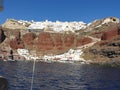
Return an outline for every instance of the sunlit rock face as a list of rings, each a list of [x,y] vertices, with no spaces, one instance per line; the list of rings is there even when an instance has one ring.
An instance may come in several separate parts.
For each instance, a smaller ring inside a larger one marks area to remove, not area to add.
[[[26,25],[24,24],[19,21],[12,19],[7,19],[6,22],[1,26],[5,29],[10,29],[17,30],[22,29],[24,30],[28,27],[24,26]]]
[[[38,59],[42,59],[39,57],[43,56],[41,57],[45,59],[60,60],[74,60],[78,61],[81,60],[85,62],[87,61],[85,60],[93,60],[92,63],[106,62],[110,62],[112,60],[120,60],[120,55],[119,51],[120,43],[120,26],[119,19],[114,17],[108,17],[110,18],[99,19],[101,20],[96,20],[91,23],[87,24],[82,22],[67,22],[55,21],[57,22],[45,21],[38,22],[30,21],[16,20],[12,19],[8,19],[0,28],[0,55],[5,56],[5,57],[11,55],[10,52],[11,50],[13,53],[13,55],[19,55],[13,57],[17,58],[24,58],[29,60]],[[4,55],[3,53],[8,53]]]
[[[108,17],[110,18],[105,18],[102,23],[103,24],[105,24],[111,22],[115,23],[119,23],[119,19],[115,17]]]
[[[12,31],[11,37],[9,41],[10,42],[10,46],[12,49],[25,48],[29,49],[30,50],[37,50],[39,52],[54,53],[64,52],[72,48],[74,48],[87,44],[92,42],[92,39],[88,37],[79,37],[79,36],[74,34],[74,33],[69,34],[63,33],[54,33],[44,32],[40,32],[37,36],[35,33],[31,32],[27,33],[23,35],[20,35],[22,34],[18,31]]]
[[[57,52],[61,52],[65,50],[70,49],[72,47],[74,47],[74,42],[75,38],[74,35],[70,35],[58,33],[53,33],[43,32],[39,34],[38,37],[37,42],[36,40],[37,46],[37,47],[39,50],[46,51],[50,51],[54,53],[56,52],[57,54]]]
[[[119,35],[120,29],[119,28],[115,28],[117,29],[110,30],[106,32],[104,32],[101,38],[101,40],[110,40]]]
[[[36,38],[36,34],[31,32],[29,33],[27,33],[22,36],[22,41],[23,41],[26,48],[31,49],[35,49],[34,46],[35,42],[34,39]]]
[[[43,33],[45,32],[41,33],[38,35],[37,46],[37,48],[40,50],[50,50],[54,49],[54,45],[55,47],[53,40],[50,35],[50,33],[45,33],[47,32]]]
[[[76,46],[78,47],[92,42],[92,39],[88,37],[81,37],[83,38],[79,38],[78,37]]]
[[[15,39],[17,38],[10,40],[10,47],[13,49],[18,49],[21,48],[19,49],[25,48],[24,45],[23,41],[22,41],[19,39]]]
[[[64,34],[59,33],[53,34],[55,33],[51,34],[51,35],[54,39],[55,48],[54,48],[56,51],[57,52],[61,51],[65,49],[64,42]]]

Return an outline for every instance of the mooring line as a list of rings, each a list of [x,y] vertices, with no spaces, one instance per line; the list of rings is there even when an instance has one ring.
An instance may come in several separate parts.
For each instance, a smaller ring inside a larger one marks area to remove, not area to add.
[[[31,86],[31,90],[33,89],[34,76],[35,70],[35,63],[36,59],[34,59],[33,68],[32,75]]]

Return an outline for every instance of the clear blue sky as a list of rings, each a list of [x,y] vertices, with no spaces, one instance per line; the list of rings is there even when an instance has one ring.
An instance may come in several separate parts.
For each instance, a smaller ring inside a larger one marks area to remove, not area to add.
[[[4,9],[1,13],[0,11],[0,23],[4,23],[7,18],[13,18],[18,20],[22,19],[23,20],[29,20],[42,21],[47,19],[53,21],[59,20],[62,21],[83,21],[87,23],[88,23],[96,19],[98,19],[111,16],[115,16],[119,18],[120,18],[120,0],[4,0]]]

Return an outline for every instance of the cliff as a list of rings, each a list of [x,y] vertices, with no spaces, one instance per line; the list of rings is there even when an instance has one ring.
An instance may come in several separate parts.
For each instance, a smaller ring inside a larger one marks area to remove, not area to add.
[[[84,56],[86,60],[92,59],[91,60],[93,61],[90,63],[105,64],[109,64],[113,65],[117,66],[115,65],[120,65],[120,23],[114,24],[116,23],[109,23],[108,25],[99,27],[100,28],[96,31],[98,32],[90,32],[93,37],[96,37],[101,39],[100,41],[96,43],[91,47],[85,50],[87,51],[84,52]]]
[[[119,51],[120,43],[120,28],[119,19],[115,17],[108,17],[110,18],[99,19],[101,20],[96,20],[91,23],[87,24],[83,22],[62,22],[58,21],[54,22],[48,21],[41,22],[27,21],[10,19],[6,20],[6,21],[0,28],[0,59],[2,60],[6,59],[27,60],[36,59],[46,61],[44,60],[55,61],[77,61],[87,63],[98,63],[119,62],[120,56],[120,49]]]

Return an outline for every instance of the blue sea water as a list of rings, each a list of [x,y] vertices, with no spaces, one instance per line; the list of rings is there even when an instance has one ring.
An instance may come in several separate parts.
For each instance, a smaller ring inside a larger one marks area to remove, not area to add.
[[[103,66],[95,65],[86,65],[74,64],[56,63],[47,63],[37,62],[36,64],[34,76],[33,89],[31,90],[120,90],[120,68],[118,67]],[[24,62],[21,61],[17,62],[0,62],[0,76],[5,76],[9,83],[9,90],[30,90],[31,88],[32,69],[33,62]]]

